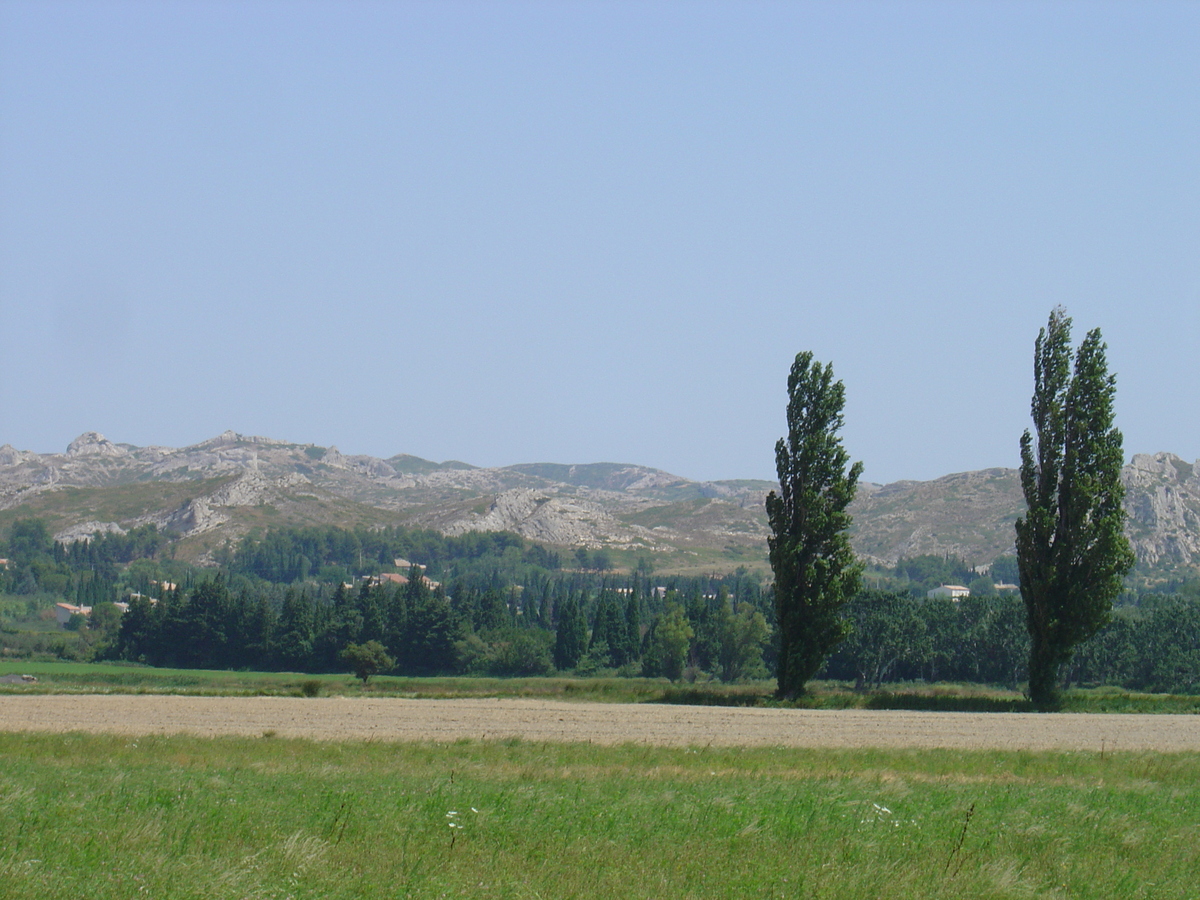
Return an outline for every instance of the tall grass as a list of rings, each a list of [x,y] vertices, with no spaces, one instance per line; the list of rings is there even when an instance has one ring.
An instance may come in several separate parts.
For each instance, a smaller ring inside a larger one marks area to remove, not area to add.
[[[1200,755],[674,749],[466,741],[444,744],[322,743],[276,739],[0,735],[0,897],[79,898],[435,898],[821,897],[826,898],[1193,897],[1200,880]]]

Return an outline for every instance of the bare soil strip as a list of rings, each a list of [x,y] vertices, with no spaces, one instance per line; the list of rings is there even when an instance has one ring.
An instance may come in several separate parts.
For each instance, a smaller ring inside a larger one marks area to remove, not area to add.
[[[183,697],[155,695],[17,695],[0,697],[0,731],[83,732],[128,734],[275,735],[323,740],[436,741],[516,737],[537,742],[633,743],[666,746],[779,746],[784,747],[1132,751],[1200,751],[1200,716],[994,713],[990,714],[895,711],[829,711],[579,703],[509,699],[413,700],[400,699]]]

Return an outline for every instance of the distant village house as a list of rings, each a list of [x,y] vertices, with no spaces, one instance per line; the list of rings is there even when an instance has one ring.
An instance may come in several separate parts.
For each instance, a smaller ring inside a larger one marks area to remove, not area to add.
[[[89,616],[92,610],[91,606],[78,606],[64,602],[56,603],[55,613],[56,615],[56,620],[60,627],[65,627],[73,615]]]
[[[939,587],[932,589],[927,592],[927,599],[946,599],[957,600],[961,598],[970,596],[970,591],[967,587],[959,585],[940,585]]]
[[[58,625],[65,628],[73,615],[80,615],[86,618],[90,616],[93,608],[89,606],[79,606],[63,602],[58,602],[55,607],[55,615]],[[112,604],[123,614],[129,610],[129,603],[124,601],[117,601]],[[151,598],[151,603],[156,603],[157,599]],[[134,594],[133,599],[142,595]]]
[[[382,573],[377,576],[368,576],[364,579],[370,586],[379,586],[386,583],[394,584],[402,586],[408,584],[410,580],[408,577],[397,573]],[[431,590],[435,590],[442,585],[422,574],[421,579],[423,585]],[[425,567],[416,567],[422,569]]]

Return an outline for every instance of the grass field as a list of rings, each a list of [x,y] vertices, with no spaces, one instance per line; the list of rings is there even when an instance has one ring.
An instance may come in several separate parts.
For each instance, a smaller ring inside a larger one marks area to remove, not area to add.
[[[448,744],[319,743],[270,737],[229,739],[0,734],[0,897],[83,898],[483,898],[1018,898],[1195,898],[1200,874],[1200,754],[1068,754],[676,749],[467,741]]]
[[[441,744],[287,740],[268,732],[257,738],[137,737],[0,733],[0,898],[436,898],[744,898],[1196,898],[1200,873],[1200,753],[935,751],[673,748],[467,740]],[[0,685],[2,692],[140,692],[221,695],[299,695],[313,681],[323,696],[515,697],[751,705],[769,703],[770,685],[684,686],[635,679],[379,679],[365,689],[349,676],[166,670],[99,664],[0,660],[0,675],[22,671],[39,677],[37,686]],[[1017,709],[1021,696],[972,686],[895,686],[889,691],[859,696],[839,685],[820,685],[810,704],[831,707]],[[1148,697],[1109,690],[1069,694],[1068,704],[1082,711],[1196,712],[1197,697]]]
[[[247,696],[252,695],[297,696],[307,692],[323,695],[428,698],[498,697],[626,702],[664,702],[696,705],[775,706],[773,681],[744,684],[671,684],[663,679],[550,677],[526,678],[443,677],[437,678],[375,677],[365,689],[352,675],[164,669],[117,663],[83,663],[0,659],[0,675],[29,674],[39,678],[37,685],[0,685],[0,693],[62,692],[115,692]],[[977,685],[889,685],[875,692],[855,692],[846,684],[815,682],[810,695],[789,705],[811,708],[844,709],[856,708],[994,712],[1022,712],[1034,709],[1020,693]],[[1200,714],[1200,696],[1137,694],[1113,687],[1066,692],[1061,711],[1075,712]]]

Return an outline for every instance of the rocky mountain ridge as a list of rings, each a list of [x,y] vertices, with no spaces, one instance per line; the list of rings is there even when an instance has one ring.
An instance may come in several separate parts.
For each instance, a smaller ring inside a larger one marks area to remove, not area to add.
[[[604,463],[584,465],[531,464],[486,469],[455,461],[438,463],[403,454],[384,459],[228,431],[204,442],[180,449],[115,443],[96,432],[83,433],[60,454],[40,454],[0,446],[0,528],[21,514],[46,516],[62,541],[151,523],[180,535],[197,556],[227,540],[272,524],[400,525],[428,527],[450,534],[506,529],[547,544],[693,556],[713,565],[761,564],[765,557],[766,520],[762,501],[774,484],[762,480],[695,482],[646,466]],[[1012,550],[1013,523],[1024,509],[1016,470],[999,468],[949,475],[932,481],[861,485],[854,507],[853,545],[863,558],[890,565],[900,557],[927,553],[959,556],[976,565]],[[1124,471],[1130,537],[1143,567],[1160,572],[1200,570],[1200,467],[1169,453],[1135,455]]]

